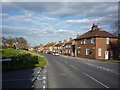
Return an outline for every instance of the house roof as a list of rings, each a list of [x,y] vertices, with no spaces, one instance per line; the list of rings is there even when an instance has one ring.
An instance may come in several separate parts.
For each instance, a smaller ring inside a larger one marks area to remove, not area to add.
[[[78,37],[74,40],[86,38],[97,37],[101,37],[112,38],[116,38],[118,37],[106,31],[100,29],[100,28],[96,30],[91,30],[87,32],[79,37]]]
[[[62,46],[64,44],[62,43],[58,43],[58,44],[53,45],[55,46]]]
[[[73,39],[72,39],[66,43],[65,44],[65,45],[70,44],[74,44],[75,40]]]

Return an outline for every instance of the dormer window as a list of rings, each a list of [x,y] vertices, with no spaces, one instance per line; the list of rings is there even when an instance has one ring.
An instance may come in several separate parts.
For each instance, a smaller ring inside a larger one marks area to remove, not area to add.
[[[95,42],[95,38],[91,38],[91,43],[94,43]]]
[[[106,38],[106,44],[109,44],[109,38]]]

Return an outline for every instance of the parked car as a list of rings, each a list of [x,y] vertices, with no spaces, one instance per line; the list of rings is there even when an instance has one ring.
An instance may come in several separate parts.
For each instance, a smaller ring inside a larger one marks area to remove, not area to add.
[[[59,53],[55,52],[53,52],[52,55],[57,56],[59,56]]]
[[[53,52],[49,51],[48,50],[47,54],[51,54]]]

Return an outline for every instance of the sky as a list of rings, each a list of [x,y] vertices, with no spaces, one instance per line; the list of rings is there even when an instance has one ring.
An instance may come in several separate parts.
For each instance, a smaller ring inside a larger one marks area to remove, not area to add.
[[[2,3],[0,4],[2,8],[2,12],[0,12],[0,17],[2,17],[2,20],[0,26],[2,29],[2,36],[9,37],[23,37],[27,40],[30,45],[46,44],[49,42],[57,42],[62,41],[65,39],[68,41],[71,36],[73,39],[76,38],[77,34],[83,34],[88,31],[91,30],[91,27],[93,23],[97,24],[99,28],[101,28],[106,31],[111,32],[115,29],[113,28],[111,28],[114,23],[114,22],[118,20],[118,5],[117,0],[115,1],[117,2],[112,2],[112,0],[108,0],[109,1],[108,3],[107,0],[105,0],[103,0],[107,2],[90,2],[90,0],[84,0],[87,2],[68,2],[67,0],[64,2],[49,2],[45,0],[43,0],[47,2],[37,2],[38,0],[35,1],[31,0],[31,2],[26,2],[21,0],[21,2],[12,2],[16,0],[2,0]],[[76,1],[78,0],[74,0]],[[93,1],[95,0],[91,0]]]

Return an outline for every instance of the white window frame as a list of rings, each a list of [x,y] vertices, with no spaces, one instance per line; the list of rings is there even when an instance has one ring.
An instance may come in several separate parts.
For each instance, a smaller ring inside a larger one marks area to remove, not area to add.
[[[95,42],[95,38],[91,38],[91,43],[94,43]]]
[[[86,48],[86,55],[89,55],[90,51],[90,49],[88,48]],[[88,51],[89,51],[89,52],[88,53]]]
[[[85,45],[87,40],[85,38],[84,40],[83,38],[83,42]]]
[[[78,47],[78,52],[80,55],[81,49],[81,47]]]
[[[106,44],[109,44],[110,40],[109,42],[109,38],[106,38]]]
[[[102,56],[102,49],[100,48],[98,48],[98,56]]]
[[[83,44],[83,39],[81,39],[81,44]]]
[[[78,41],[76,41],[76,46],[78,43]]]

